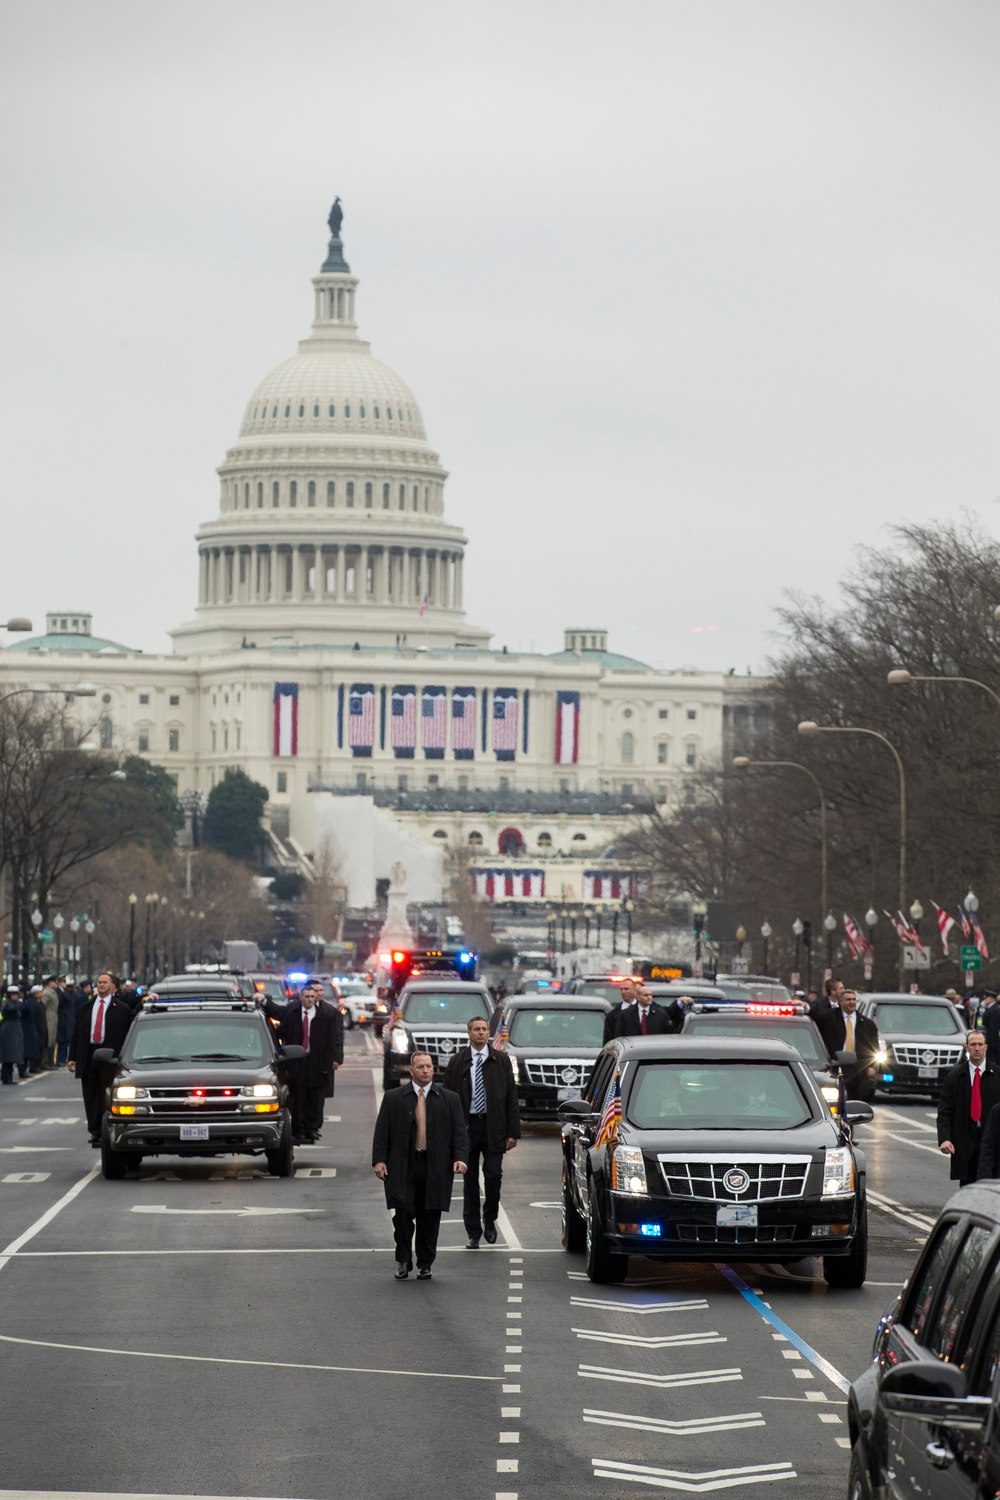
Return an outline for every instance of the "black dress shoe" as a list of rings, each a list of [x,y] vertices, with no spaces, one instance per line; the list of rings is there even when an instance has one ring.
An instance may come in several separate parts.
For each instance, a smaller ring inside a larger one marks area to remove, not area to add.
[[[410,1268],[407,1263],[397,1262],[395,1266],[394,1278],[398,1280],[408,1279]]]
[[[476,1236],[470,1236],[466,1244],[466,1249],[477,1250],[480,1246],[480,1238],[477,1234]]]
[[[497,1230],[495,1221],[485,1220],[484,1223],[483,1236],[488,1244],[494,1244],[497,1240]]]
[[[100,1135],[89,1135],[89,1144],[93,1147],[99,1147],[101,1144],[101,1139]]]
[[[432,1279],[432,1273],[429,1266],[420,1266],[417,1271],[417,1280],[425,1280]]]

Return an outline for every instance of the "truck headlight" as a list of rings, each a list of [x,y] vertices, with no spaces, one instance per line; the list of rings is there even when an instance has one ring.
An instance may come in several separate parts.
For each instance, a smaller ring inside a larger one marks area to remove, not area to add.
[[[392,1051],[398,1054],[405,1054],[409,1052],[410,1048],[410,1044],[409,1037],[406,1031],[398,1028],[394,1028],[391,1041],[391,1047]]]
[[[644,1159],[640,1149],[620,1146],[615,1149],[612,1160],[612,1190],[619,1193],[638,1196],[648,1194]]]
[[[258,1083],[251,1085],[246,1085],[240,1090],[242,1097],[251,1097],[265,1099],[273,1099],[277,1097],[277,1091],[274,1085],[269,1083]]]
[[[114,1088],[112,1097],[116,1100],[132,1100],[149,1097],[149,1090],[130,1085],[121,1085]]]
[[[854,1192],[854,1165],[851,1151],[848,1147],[826,1148],[822,1193],[824,1197],[833,1196],[843,1196]]]

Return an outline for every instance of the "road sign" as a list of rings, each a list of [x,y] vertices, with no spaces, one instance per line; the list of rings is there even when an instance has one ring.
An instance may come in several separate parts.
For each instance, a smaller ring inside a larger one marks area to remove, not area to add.
[[[961,945],[961,964],[962,970],[968,972],[980,970],[982,966],[982,956],[975,945]]]
[[[919,949],[912,945],[904,945],[904,951],[903,964],[904,968],[914,970],[927,970],[931,968],[930,954],[927,949]]]
[[[732,974],[737,976],[749,974],[749,960],[739,957],[732,959],[731,968]]]

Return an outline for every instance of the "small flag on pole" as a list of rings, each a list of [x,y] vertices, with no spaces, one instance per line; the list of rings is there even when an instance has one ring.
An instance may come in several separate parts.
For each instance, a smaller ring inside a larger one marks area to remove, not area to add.
[[[429,594],[425,594],[418,610],[418,616],[422,617],[426,612],[430,603],[430,598]]]
[[[956,924],[955,919],[945,910],[940,907],[937,903],[932,901],[937,917],[941,941],[944,955],[949,956],[949,935],[951,930]]]

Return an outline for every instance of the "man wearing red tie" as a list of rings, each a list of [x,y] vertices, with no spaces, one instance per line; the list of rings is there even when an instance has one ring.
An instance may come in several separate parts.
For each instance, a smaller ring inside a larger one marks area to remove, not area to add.
[[[302,1045],[308,1056],[289,1069],[292,1098],[292,1142],[312,1144],[318,1140],[323,1126],[325,1098],[333,1095],[335,1073],[343,1061],[343,1024],[339,1008],[323,1000],[323,981],[311,979],[303,985],[299,1001],[294,1001],[281,1013],[280,1036],[282,1044]]]
[[[668,1009],[654,1002],[650,992],[640,980],[636,985],[636,1003],[631,1005],[622,1005],[616,1021],[615,1036],[619,1037],[672,1034],[679,1031],[683,1023],[684,1012],[681,1004],[674,999]]]
[[[951,1157],[950,1177],[964,1186],[978,1179],[983,1128],[995,1106],[1000,1103],[1000,1072],[986,1060],[986,1039],[982,1032],[971,1031],[966,1038],[967,1057],[947,1074],[941,1091],[937,1115],[938,1142],[942,1153]],[[990,1174],[996,1168],[989,1162]]]
[[[118,1057],[134,1017],[131,1008],[117,997],[115,979],[110,973],[104,972],[98,976],[92,1001],[81,1005],[77,1011],[75,1028],[69,1045],[68,1068],[80,1079],[91,1146],[100,1146],[101,1133],[109,1071],[92,1060],[98,1048],[110,1048]]]

